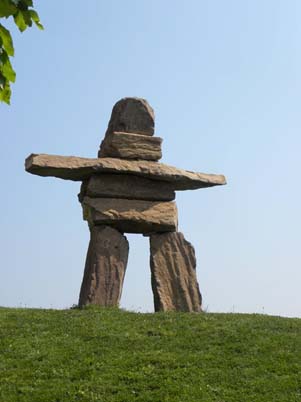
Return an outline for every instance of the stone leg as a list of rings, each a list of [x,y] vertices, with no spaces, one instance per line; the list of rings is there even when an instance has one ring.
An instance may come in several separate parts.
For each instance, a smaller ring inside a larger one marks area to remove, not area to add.
[[[102,306],[118,306],[120,300],[125,273],[127,264],[129,247],[127,239],[120,232],[113,228],[106,226],[92,226],[90,229],[90,241],[86,259],[85,269],[79,297],[79,306],[83,306],[89,304],[94,304]]]
[[[182,233],[174,232],[160,234],[154,234],[150,236],[150,258],[152,285],[154,300],[155,311],[168,311],[173,310],[177,311],[200,312],[202,300],[196,276],[196,260],[193,246],[185,239]]]

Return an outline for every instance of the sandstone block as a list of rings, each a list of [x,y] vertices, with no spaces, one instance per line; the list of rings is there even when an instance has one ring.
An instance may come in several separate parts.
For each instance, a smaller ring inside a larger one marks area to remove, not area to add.
[[[162,157],[162,153],[161,149],[162,139],[158,137],[153,137],[145,135],[134,134],[130,133],[118,132],[114,132],[114,133],[107,135],[101,144],[99,152],[97,157],[114,157],[124,159],[138,159],[158,161]]]
[[[175,232],[175,233],[154,234],[150,236],[150,258],[152,287],[154,296],[155,311],[168,311],[173,310],[177,311],[200,312],[202,300],[196,276],[196,260],[193,246],[185,239],[182,233]]]
[[[113,228],[104,226],[91,227],[91,236],[86,261],[85,269],[79,297],[79,306],[83,306],[89,304],[94,304],[104,306],[118,306],[120,300],[122,289],[128,258],[129,245],[125,236]]]
[[[70,156],[62,156],[42,154],[32,154],[25,160],[25,168],[27,172],[41,176],[50,176],[57,177],[62,179],[80,181],[84,180],[96,173],[105,173],[128,174],[145,177],[150,179],[164,181],[172,183],[173,190],[185,190],[202,188],[226,184],[226,178],[222,175],[197,173],[177,168],[157,162],[138,160],[138,161],[113,158],[85,158]]]
[[[154,111],[145,99],[132,97],[128,97],[120,100],[114,105],[108,127],[106,135],[113,132],[124,132],[133,133],[152,136],[154,133]]]
[[[175,194],[170,183],[147,179],[147,178],[130,175],[104,174],[99,175],[94,175],[89,179],[83,182],[79,196],[80,203],[86,195],[93,198],[116,198],[141,200],[158,201],[170,201],[175,199]]]
[[[92,198],[85,196],[82,202],[84,219],[88,221],[90,225],[109,225],[123,232],[134,233],[141,233],[143,234],[155,232],[171,232],[177,230],[177,210],[175,202],[157,202],[151,201],[133,200],[106,198]]]

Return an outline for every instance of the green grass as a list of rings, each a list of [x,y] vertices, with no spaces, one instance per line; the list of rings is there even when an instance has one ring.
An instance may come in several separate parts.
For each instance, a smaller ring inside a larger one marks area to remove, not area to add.
[[[196,401],[235,402],[280,401],[301,402],[301,320],[259,315],[166,313],[148,314],[131,313],[116,309],[101,309],[95,308],[63,310],[14,309],[0,308],[0,402],[22,401],[41,402],[83,401],[120,402],[136,401],[147,402],[192,402]]]

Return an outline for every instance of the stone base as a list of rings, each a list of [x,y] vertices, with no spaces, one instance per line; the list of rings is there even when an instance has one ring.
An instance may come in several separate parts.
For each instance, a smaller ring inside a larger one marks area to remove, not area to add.
[[[86,262],[83,280],[81,287],[79,299],[79,306],[93,304],[103,306],[118,306],[121,296],[122,288],[127,264],[129,247],[127,239],[120,232],[113,228],[106,226],[92,226],[90,230],[91,234],[89,246],[87,254]]]
[[[196,275],[196,260],[193,246],[185,239],[182,233],[174,232],[173,233],[153,234],[150,237],[150,259],[152,283],[154,298],[155,311],[172,311],[201,312],[202,297],[200,293]]]

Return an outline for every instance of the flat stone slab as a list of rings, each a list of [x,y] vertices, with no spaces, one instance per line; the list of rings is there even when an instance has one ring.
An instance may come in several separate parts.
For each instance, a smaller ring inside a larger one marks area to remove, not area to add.
[[[108,198],[96,198],[84,197],[82,203],[84,220],[88,221],[90,225],[108,225],[114,227],[122,232],[148,234],[154,232],[173,232],[177,230],[178,220],[176,202],[159,202],[136,200],[131,200]]]
[[[173,190],[185,190],[202,188],[226,184],[226,178],[222,175],[197,173],[180,169],[157,162],[145,161],[132,161],[113,158],[85,158],[70,156],[62,156],[43,154],[32,154],[25,160],[25,168],[27,172],[45,177],[50,176],[68,180],[79,181],[85,180],[93,174],[109,173],[124,174],[129,174],[137,176],[142,176],[154,180],[158,180],[173,183]]]
[[[101,144],[98,157],[112,157],[128,159],[137,159],[157,161],[162,158],[161,143],[162,145],[162,138],[136,134],[120,132],[114,132],[114,133],[107,135]]]
[[[79,197],[80,203],[86,195],[92,198],[113,198],[130,199],[156,201],[170,201],[175,199],[175,193],[172,189],[172,184],[167,182],[152,180],[142,177],[132,175],[106,174],[99,175],[94,175],[82,183],[81,190]]]

